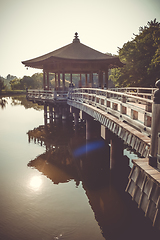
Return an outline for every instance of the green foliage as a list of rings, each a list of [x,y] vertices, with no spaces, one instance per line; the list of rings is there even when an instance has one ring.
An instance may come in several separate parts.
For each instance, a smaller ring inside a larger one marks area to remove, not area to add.
[[[5,85],[4,87],[4,81],[3,77],[0,76],[0,94],[3,88],[4,90]]]
[[[120,50],[119,48],[119,57],[121,61],[125,63],[124,67],[116,69],[112,69],[110,79],[112,79],[116,86],[118,87],[135,86],[154,87],[156,82],[160,77],[160,23],[156,22],[156,18],[155,20],[147,23],[147,26],[141,27],[139,29],[139,34],[134,36],[134,40],[126,42]]]
[[[11,81],[10,82],[12,91],[13,90],[25,90],[26,88],[31,89],[31,88],[35,88],[39,89],[43,87],[43,73],[35,73],[37,74],[33,74],[32,77],[28,76],[24,76],[22,79],[16,78],[15,78]]]
[[[43,88],[43,73],[37,73],[33,74],[31,78],[32,78],[33,83],[31,87],[27,87],[30,88],[34,88],[39,89]]]
[[[10,80],[11,89],[14,90],[20,90],[21,88],[21,84],[20,79],[16,78],[14,79],[11,81]]]

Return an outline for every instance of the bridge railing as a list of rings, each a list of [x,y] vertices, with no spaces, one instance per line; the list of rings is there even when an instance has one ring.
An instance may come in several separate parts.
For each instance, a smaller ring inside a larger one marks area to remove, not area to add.
[[[129,93],[109,90],[105,90],[92,88],[77,88],[69,91],[68,98],[73,100],[79,102],[91,105],[104,111],[111,114],[120,119],[123,121],[125,121],[136,128],[140,131],[145,133],[148,135],[152,134],[151,133],[151,129],[152,109],[152,104],[154,102],[150,99],[136,96]]]
[[[133,95],[138,96],[143,98],[152,99],[153,99],[154,91],[157,89],[155,88],[148,88],[142,87],[144,88],[136,87],[129,87],[125,88],[110,88],[111,91],[122,92]]]
[[[43,101],[48,100],[52,101],[55,100],[62,101],[67,100],[68,92],[69,91],[58,91],[46,90],[42,90],[28,89],[27,92],[26,96],[28,100]]]

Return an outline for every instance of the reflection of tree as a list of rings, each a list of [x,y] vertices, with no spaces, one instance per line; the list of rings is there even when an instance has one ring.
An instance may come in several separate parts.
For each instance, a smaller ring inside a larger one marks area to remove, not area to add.
[[[39,156],[35,159],[30,161],[28,164],[29,167],[33,167],[40,171],[41,172],[50,179],[51,179],[54,184],[57,184],[67,182],[73,179],[75,180],[76,184],[79,182],[77,172],[73,162],[71,156],[67,156],[63,154],[64,153],[58,154],[61,152],[54,150],[56,151],[52,152],[50,151]]]
[[[39,143],[46,146],[46,149],[52,149],[56,147],[57,148],[61,146],[65,146],[69,143],[70,139],[73,134],[72,123],[67,124],[67,126],[64,126],[62,122],[57,123],[53,122],[52,124],[47,124],[47,126],[42,125],[32,130],[28,131],[28,135],[29,141],[34,141],[35,143]]]
[[[22,105],[27,109],[29,108],[33,108],[37,110],[42,110],[43,108],[43,106],[39,106],[37,103],[33,103],[29,101],[28,102],[25,95],[19,95],[17,96],[12,96],[12,101],[11,105]]]
[[[8,104],[7,100],[4,98],[0,98],[0,105],[2,109],[6,107],[6,104]]]
[[[28,163],[28,166],[33,167],[37,169],[49,178],[55,183],[57,184],[60,182],[66,182],[72,179],[75,179],[77,185],[79,181],[78,179],[79,179],[75,166],[69,145],[69,143],[72,133],[72,128],[70,124],[67,124],[67,126],[64,126],[62,122],[57,123],[59,124],[53,122],[52,124],[49,124],[45,126],[42,125],[32,130],[28,131],[28,134],[29,142],[33,141],[34,143],[46,146],[46,152]]]

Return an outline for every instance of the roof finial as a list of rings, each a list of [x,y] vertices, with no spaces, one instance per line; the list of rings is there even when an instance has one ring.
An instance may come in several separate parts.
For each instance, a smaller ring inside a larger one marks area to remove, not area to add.
[[[79,33],[75,32],[75,37],[74,35],[75,39],[74,37],[73,42],[80,42],[79,37],[78,39],[78,34]]]

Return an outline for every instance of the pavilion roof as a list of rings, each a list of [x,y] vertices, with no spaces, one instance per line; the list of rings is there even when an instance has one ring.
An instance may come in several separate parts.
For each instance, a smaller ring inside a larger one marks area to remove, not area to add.
[[[81,43],[80,42],[79,38],[77,33],[75,33],[75,37],[73,40],[73,42],[67,45],[56,50],[41,56],[26,61],[22,61],[22,62],[25,66],[37,68],[41,68],[43,69],[45,65],[49,64],[53,64],[59,62],[75,62],[86,63],[84,62],[90,63],[88,62],[106,63],[108,67],[111,64],[110,68],[115,67],[121,67],[124,65],[120,61],[118,57],[105,54],[100,52]]]

